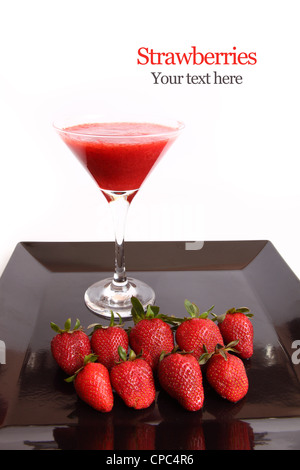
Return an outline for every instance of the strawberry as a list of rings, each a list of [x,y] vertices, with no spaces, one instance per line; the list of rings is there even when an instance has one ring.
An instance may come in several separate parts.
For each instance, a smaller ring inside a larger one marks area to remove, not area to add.
[[[93,351],[98,357],[97,361],[106,366],[110,372],[111,369],[119,359],[118,347],[121,346],[127,353],[128,349],[128,336],[126,332],[122,327],[122,322],[121,317],[119,324],[115,324],[114,319],[114,315],[112,312],[111,316],[111,320],[109,326],[105,327],[101,325],[90,325],[89,327],[93,326],[94,328],[91,338],[91,346]]]
[[[236,346],[236,349],[239,353],[240,358],[249,359],[253,354],[253,326],[249,318],[253,316],[245,306],[237,309],[233,308],[229,310],[223,315],[217,316],[213,314],[218,323],[218,325],[225,343],[229,343],[235,340],[240,340]]]
[[[238,352],[233,348],[237,345],[237,340],[225,346],[217,345],[214,353],[205,352],[201,357],[199,361],[200,364],[207,363],[206,374],[207,381],[216,392],[222,397],[234,403],[235,403],[242,399],[248,392],[248,380],[243,361],[238,357],[230,353],[229,351]]]
[[[133,351],[131,350],[127,361],[127,355],[125,350],[120,346],[118,349],[120,360],[118,364],[114,365],[110,373],[110,377],[112,385],[117,394],[120,396],[127,406],[137,409],[142,409],[147,408],[154,402],[156,392],[152,369],[150,365],[142,358],[137,357]]]
[[[201,314],[198,307],[194,304],[187,300],[185,300],[185,307],[187,311],[191,316],[191,318],[185,318],[181,320],[181,324],[177,328],[175,336],[177,343],[181,350],[192,353],[197,360],[204,352],[204,343],[209,353],[213,351],[218,343],[223,345],[223,340],[219,328],[212,320],[207,317],[213,308],[212,306],[208,311]]]
[[[159,382],[163,389],[172,397],[180,403],[182,407],[190,411],[196,411],[202,408],[204,400],[204,393],[202,381],[202,374],[201,369],[197,360],[194,356],[188,353],[179,352],[175,349],[172,353],[164,355],[164,353],[161,355],[158,367],[158,376]]]
[[[103,364],[96,362],[98,356],[91,354],[85,357],[83,366],[72,376],[65,380],[68,382],[74,382],[74,387],[79,398],[96,410],[103,412],[108,412],[112,410],[114,401],[113,397],[113,393],[108,370]]]
[[[148,306],[146,313],[144,311],[143,307],[137,298],[132,297],[131,301],[133,306],[132,313],[134,324],[129,333],[129,343],[132,349],[137,355],[141,355],[149,364],[154,371],[157,369],[159,358],[162,351],[166,352],[171,352],[174,347],[174,339],[173,332],[169,324],[166,323],[167,316],[159,314],[159,308],[154,306]]]
[[[71,319],[69,319],[65,322],[64,329],[59,328],[56,324],[52,322],[50,323],[51,327],[57,334],[52,338],[51,345],[51,351],[54,358],[57,363],[66,374],[72,375],[83,365],[84,357],[92,352],[89,337],[84,331],[83,331],[78,318],[72,331],[71,329]]]

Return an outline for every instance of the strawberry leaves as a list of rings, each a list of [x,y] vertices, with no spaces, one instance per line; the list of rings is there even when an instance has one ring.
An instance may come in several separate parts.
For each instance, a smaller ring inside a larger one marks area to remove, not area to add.
[[[167,360],[182,364],[192,360],[198,366],[208,364],[201,370],[207,375],[209,370],[211,383],[214,389],[213,374],[214,368],[221,371],[228,394],[216,387],[219,394],[231,401],[237,401],[247,393],[247,379],[244,366],[240,359],[248,359],[253,353],[253,325],[249,319],[254,316],[247,307],[231,308],[221,315],[213,313],[214,305],[202,313],[195,303],[185,298],[184,307],[187,313],[179,318],[161,313],[159,307],[155,305],[143,306],[137,297],[131,297],[131,312],[134,325],[126,328],[119,313],[117,321],[113,311],[107,326],[95,323],[87,327],[93,329],[88,338],[77,318],[73,327],[69,317],[62,328],[51,321],[50,326],[56,334],[51,343],[51,349],[58,364],[69,375],[65,382],[73,382],[78,396],[95,408],[106,412],[108,408],[101,408],[100,404],[93,405],[92,397],[85,397],[86,384],[93,382],[95,376],[99,386],[106,383],[110,391],[109,374],[117,367],[125,372],[120,383],[130,383],[129,368],[147,367],[151,376],[159,374],[159,370]],[[236,377],[235,384],[226,384],[232,369]],[[113,407],[113,398],[109,395],[109,407]],[[72,347],[72,360],[66,353]],[[109,356],[112,365],[108,365],[106,356]],[[149,402],[144,402],[143,407],[149,406]],[[97,394],[100,400],[102,391]],[[135,403],[127,406],[137,407]],[[80,346],[84,339],[84,347]],[[124,397],[128,395],[126,389]],[[82,385],[77,387],[78,382]]]
[[[144,308],[140,302],[139,299],[133,296],[131,299],[132,307],[131,311],[134,323],[136,324],[140,321],[146,319],[151,319],[158,318],[165,322],[173,325],[177,325],[181,320],[176,318],[175,316],[170,316],[163,314],[159,313],[160,308],[158,306],[148,305],[145,311]]]
[[[114,311],[111,311],[111,315],[110,322],[108,326],[104,326],[101,324],[96,323],[88,325],[88,329],[93,328],[92,332],[89,334],[91,335],[98,329],[107,328],[115,326],[119,326],[120,327],[124,325],[123,321],[119,313],[117,312],[115,312],[118,317],[119,317],[119,321],[117,324],[115,321]]]
[[[232,308],[230,309],[225,313],[230,314],[239,313],[243,313],[249,318],[253,317],[255,315],[251,313],[250,312],[249,308],[245,307],[241,307],[239,308]]]
[[[84,357],[83,366],[78,369],[73,375],[69,377],[64,379],[64,381],[68,383],[73,382],[78,374],[87,364],[92,362],[96,362],[98,358],[98,356],[93,353],[89,354]]]
[[[76,321],[73,330],[71,330],[71,318],[68,318],[65,323],[64,326],[64,328],[60,328],[58,325],[53,322],[50,322],[50,325],[53,330],[57,333],[66,333],[64,332],[72,333],[72,332],[77,330],[82,329],[79,319],[76,319]]]
[[[233,347],[238,344],[239,340],[236,340],[231,342],[226,346],[225,347],[219,344],[217,344],[214,351],[210,353],[208,351],[204,343],[203,348],[205,352],[200,356],[199,361],[198,361],[200,365],[202,365],[206,364],[213,355],[218,354],[220,354],[227,362],[227,352],[231,351],[232,352],[238,353],[238,351]]]
[[[212,316],[213,316],[212,320],[221,323],[225,320],[226,316],[226,315],[231,314],[243,313],[246,317],[251,318],[255,315],[251,313],[250,312],[249,308],[245,307],[241,307],[239,308],[232,308],[228,310],[227,311],[227,312],[221,315],[217,315],[211,312]]]
[[[118,348],[118,352],[120,360],[119,362],[133,361],[134,360],[140,357],[140,355],[136,355],[134,351],[132,350],[131,349],[128,355],[127,352],[122,346],[119,346]]]
[[[139,299],[133,296],[131,299],[132,307],[131,311],[133,319],[133,320],[135,324],[142,320],[146,318],[151,319],[149,318],[154,318],[158,317],[159,309],[160,308],[156,306],[152,306],[148,305],[147,308],[146,313],[143,306],[139,300]]]
[[[198,306],[194,303],[193,303],[186,299],[184,303],[184,305],[187,311],[192,318],[207,318],[210,313],[212,313],[213,308],[214,310],[214,305],[209,309],[201,314],[200,315],[200,310]]]

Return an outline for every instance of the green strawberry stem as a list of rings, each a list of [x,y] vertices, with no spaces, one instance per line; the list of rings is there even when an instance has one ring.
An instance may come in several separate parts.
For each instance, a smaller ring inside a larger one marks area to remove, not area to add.
[[[53,322],[50,322],[50,325],[53,330],[57,333],[66,333],[64,332],[72,333],[72,332],[82,328],[82,327],[78,318],[76,321],[73,329],[71,331],[71,318],[68,318],[64,325],[64,328],[61,328]]]
[[[254,314],[250,313],[250,312],[249,308],[245,307],[242,307],[238,308],[232,308],[228,310],[227,311],[227,312],[221,315],[217,315],[212,312],[211,313],[212,317],[213,316],[212,320],[221,323],[224,321],[227,314],[244,313],[246,317],[250,318],[254,316]]]
[[[114,313],[111,309],[111,318],[109,326],[115,326],[117,325],[115,321],[115,318]],[[118,326],[123,325],[123,321],[122,318],[118,312],[114,312],[118,315],[119,319]]]
[[[180,350],[178,345],[176,345],[172,351],[167,353],[168,352],[162,351],[159,358],[159,362],[162,361],[163,358],[172,354],[178,353],[179,354],[184,355],[188,355],[193,353],[193,351],[186,351]]]
[[[207,318],[210,313],[212,313],[213,308],[214,310],[214,305],[209,309],[201,314],[200,315],[200,310],[198,306],[195,304],[186,299],[184,303],[186,309],[192,318]]]
[[[88,329],[93,328],[92,332],[88,335],[90,336],[98,329],[106,328],[116,326],[120,327],[124,325],[124,324],[120,315],[118,312],[115,312],[118,315],[119,319],[118,323],[115,322],[115,318],[113,310],[112,312],[111,310],[111,315],[110,322],[108,326],[104,326],[101,324],[96,323],[88,325]]]
[[[221,323],[225,320],[226,314],[226,313],[221,315],[217,315],[214,313],[212,313],[212,317],[213,315],[212,321],[215,321],[213,322],[218,321],[216,322]]]
[[[216,345],[215,349],[212,353],[208,353],[208,351],[205,345],[203,345],[203,348],[205,352],[201,355],[198,361],[200,365],[202,365],[206,364],[213,355],[217,354],[221,354],[221,355],[227,362],[227,352],[229,351],[237,353],[239,352],[233,347],[238,344],[239,340],[235,340],[225,345],[227,346],[223,346],[219,344]]]
[[[127,359],[127,354],[125,350],[122,346],[119,346],[118,349],[118,353],[121,360],[125,362]]]
[[[167,323],[178,324],[181,319],[177,319],[176,317],[163,314],[159,314],[159,306],[148,305],[146,311],[144,309],[140,301],[136,297],[132,296],[131,299],[132,306],[131,313],[135,324],[144,319],[159,318]]]
[[[131,300],[132,306],[131,313],[135,324],[143,319],[158,318],[171,325],[176,329],[180,324],[187,320],[187,318],[179,318],[172,315],[168,315],[159,313],[159,306],[154,306],[148,305],[146,311],[144,309],[141,303],[136,297],[132,297]],[[193,303],[186,299],[184,304],[187,311],[192,318],[207,318],[212,311],[215,306],[213,306],[206,311],[200,314],[200,311],[197,305]]]
[[[248,317],[250,318],[254,316],[254,314],[250,313],[250,312],[249,308],[245,307],[241,307],[239,308],[233,308],[227,311],[226,313],[230,314],[239,313],[243,313]]]
[[[140,357],[141,354],[140,354],[137,356],[133,350],[130,350],[129,354],[127,357],[127,353],[125,350],[122,346],[119,346],[118,349],[118,353],[120,358],[120,362],[132,361],[139,357]]]
[[[69,383],[74,381],[78,373],[90,362],[96,362],[98,358],[98,356],[93,353],[90,354],[85,356],[83,366],[78,369],[73,375],[65,379],[64,378],[65,382]]]
[[[146,311],[145,311],[143,306],[139,300],[139,299],[133,296],[132,295],[131,300],[132,306],[131,313],[135,324],[139,322],[141,320],[148,318],[156,318],[159,312],[159,307],[155,306],[148,305]]]

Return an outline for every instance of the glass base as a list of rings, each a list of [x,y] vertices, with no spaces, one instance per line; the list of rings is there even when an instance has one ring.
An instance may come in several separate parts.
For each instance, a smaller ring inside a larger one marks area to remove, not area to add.
[[[115,282],[112,277],[95,283],[86,290],[84,298],[86,305],[93,313],[106,318],[110,318],[112,310],[117,318],[118,318],[117,312],[122,319],[131,318],[131,311],[132,307],[131,298],[132,296],[137,297],[145,309],[149,305],[153,305],[155,301],[155,294],[152,288],[143,282],[129,277],[125,282],[121,283]]]

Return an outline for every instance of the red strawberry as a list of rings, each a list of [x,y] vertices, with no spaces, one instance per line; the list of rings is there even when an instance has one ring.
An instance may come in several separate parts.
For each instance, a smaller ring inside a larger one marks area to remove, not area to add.
[[[121,347],[118,348],[121,361],[113,367],[110,373],[110,377],[112,386],[118,395],[120,396],[127,406],[137,409],[142,409],[147,408],[154,402],[156,393],[152,369],[148,363],[142,358],[138,358],[133,351],[130,352],[128,361],[126,351]]]
[[[239,356],[245,359],[250,358],[253,354],[253,326],[249,318],[253,316],[246,307],[243,307],[238,309],[233,308],[229,310],[223,315],[218,316],[214,315],[216,319],[224,341],[226,344],[235,340],[239,341],[235,348],[239,352]]]
[[[67,375],[72,375],[83,365],[84,357],[92,352],[89,338],[80,325],[78,318],[72,331],[71,328],[71,319],[69,319],[65,322],[64,329],[60,329],[55,323],[51,322],[51,327],[57,334],[52,338],[51,345],[51,351],[53,356],[57,363]]]
[[[175,338],[180,349],[191,353],[197,360],[204,352],[203,344],[205,344],[208,352],[213,352],[217,344],[223,344],[223,340],[219,328],[212,320],[207,317],[213,308],[212,306],[208,311],[201,314],[198,307],[187,300],[185,302],[185,307],[187,311],[191,316],[191,318],[186,318],[182,319],[182,323],[177,327]]]
[[[113,406],[113,393],[108,370],[103,364],[96,362],[97,356],[93,354],[85,357],[83,367],[78,370],[73,376],[66,379],[67,383],[73,381],[76,392],[79,398],[95,409],[102,412],[108,412],[112,410]]]
[[[222,397],[234,403],[242,399],[248,393],[248,380],[245,368],[242,360],[238,357],[228,352],[229,351],[237,352],[233,347],[238,343],[236,341],[229,344],[225,347],[221,346],[217,346],[214,353],[204,353],[200,359],[200,364],[207,362],[206,377],[212,388]]]
[[[90,325],[95,327],[91,337],[91,344],[93,352],[98,356],[98,362],[99,362],[106,366],[108,370],[112,370],[111,369],[119,359],[118,347],[121,346],[127,353],[128,349],[128,336],[126,332],[122,327],[121,318],[118,326],[114,321],[114,316],[112,312],[110,323],[108,327],[104,327],[100,325]]]
[[[196,411],[202,408],[204,400],[204,393],[202,381],[202,373],[198,362],[194,356],[190,354],[178,352],[175,351],[170,354],[164,355],[162,353],[158,368],[158,378],[161,386],[169,395],[175,399],[186,409],[190,411]]]
[[[129,342],[132,349],[137,355],[141,355],[149,364],[156,371],[160,355],[163,351],[167,353],[172,351],[174,347],[174,339],[172,330],[169,324],[164,321],[167,317],[158,313],[159,308],[154,306],[152,307],[148,306],[146,314],[137,298],[132,297],[132,302],[133,306],[132,311],[132,315],[135,325],[130,331],[129,336]]]

